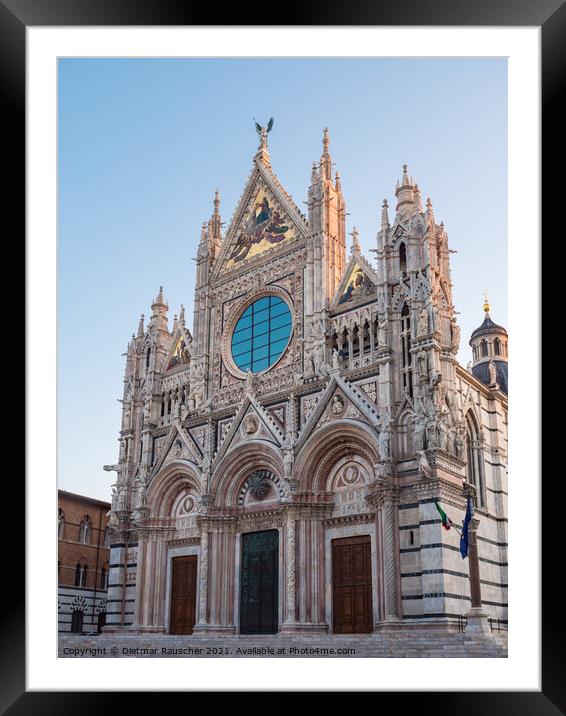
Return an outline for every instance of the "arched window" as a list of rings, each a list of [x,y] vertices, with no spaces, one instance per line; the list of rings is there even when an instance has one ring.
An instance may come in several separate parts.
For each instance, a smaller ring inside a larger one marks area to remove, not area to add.
[[[78,609],[74,609],[72,613],[71,626],[71,632],[78,633],[82,632],[83,628],[83,611]]]
[[[103,542],[104,546],[105,547],[109,548],[110,546],[110,532],[108,526],[106,526],[104,530]]]
[[[101,571],[100,580],[100,588],[104,590],[106,590],[108,585],[108,571],[103,567]]]
[[[476,488],[477,504],[481,505],[483,501],[483,480],[480,461],[480,445],[479,432],[476,420],[471,412],[468,412],[466,419],[466,458],[467,462],[466,469],[466,481]]]
[[[484,338],[481,342],[481,356],[483,357],[487,357],[488,355],[488,346],[487,342]]]
[[[79,535],[79,541],[85,544],[90,544],[91,539],[91,535],[92,523],[90,517],[86,514],[80,524]]]
[[[146,371],[149,369],[151,353],[151,348],[148,348],[146,355]]]
[[[65,525],[65,521],[64,512],[62,508],[58,508],[58,536],[59,540],[64,538]]]
[[[79,562],[76,566],[75,571],[75,586],[80,587],[85,587],[86,585],[88,570],[88,566]]]
[[[401,359],[402,385],[412,398],[413,395],[412,372],[411,339],[410,311],[406,303],[404,303],[401,313],[401,328],[400,332],[401,344]]]
[[[362,332],[363,330],[362,336],[363,334],[362,345],[364,354],[370,352],[371,348],[370,326],[367,318],[363,325]]]
[[[342,336],[341,359],[349,359],[349,340],[348,331],[346,327],[343,330],[341,336]]]
[[[501,343],[500,339],[496,337],[494,340],[494,351],[495,355],[501,355]]]
[[[359,341],[359,328],[357,324],[355,324],[352,335],[352,357],[358,357],[360,352],[359,350],[360,346]]]
[[[406,247],[404,242],[401,242],[399,246],[399,252],[400,270],[403,275],[406,275],[407,271],[407,266]]]

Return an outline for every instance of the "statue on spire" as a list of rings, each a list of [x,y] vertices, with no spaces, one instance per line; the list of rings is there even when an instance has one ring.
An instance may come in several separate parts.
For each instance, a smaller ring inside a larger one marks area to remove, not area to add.
[[[256,121],[254,116],[255,127],[258,134],[260,138],[260,142],[261,142],[260,146],[267,146],[267,134],[272,130],[274,120],[272,116],[267,125],[267,127],[263,127]]]

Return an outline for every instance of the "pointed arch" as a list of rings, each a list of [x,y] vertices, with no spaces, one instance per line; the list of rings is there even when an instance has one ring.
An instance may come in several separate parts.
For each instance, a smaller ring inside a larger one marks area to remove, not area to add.
[[[401,275],[407,275],[407,254],[406,245],[404,241],[399,242],[399,267]]]
[[[232,507],[237,506],[239,493],[242,486],[251,473],[257,470],[267,470],[274,474],[277,478],[281,479],[284,473],[282,454],[272,443],[262,439],[251,440],[227,452],[215,468],[214,475],[211,482],[210,491],[215,497],[215,506]]]
[[[378,462],[377,439],[373,430],[361,422],[348,419],[334,421],[315,431],[305,443],[296,457],[294,471],[299,482],[298,489],[302,491],[310,491],[318,493],[327,491],[327,480],[331,470],[337,461],[346,456],[358,455],[366,460],[369,464],[374,465]]]
[[[200,478],[195,468],[188,461],[174,460],[166,465],[151,481],[147,494],[147,502],[152,519],[173,519],[173,507],[182,492],[191,492],[200,496],[201,492]]]

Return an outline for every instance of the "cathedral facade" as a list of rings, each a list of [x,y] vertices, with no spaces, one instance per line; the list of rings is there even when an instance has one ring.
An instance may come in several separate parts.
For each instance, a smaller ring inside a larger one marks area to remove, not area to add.
[[[470,610],[469,562],[460,556],[458,532],[441,523],[437,502],[456,526],[461,525],[469,493],[475,504],[482,607],[486,616],[507,620],[507,332],[491,320],[486,304],[484,321],[471,337],[474,362],[465,369],[456,360],[461,335],[452,298],[448,237],[443,223],[437,224],[430,198],[423,208],[420,191],[405,168],[395,190],[395,210],[383,203],[373,262],[362,254],[355,228],[347,249],[345,202],[338,173],[333,170],[326,129],[321,159],[313,164],[305,216],[272,171],[266,129],[258,127],[260,142],[251,173],[230,223],[223,234],[218,192],[210,219],[203,225],[198,246],[192,333],[186,325],[183,306],[170,324],[162,288],[155,299],[147,326],[143,317],[127,348],[118,463],[104,468],[117,471],[110,516],[111,554],[105,630],[183,634],[364,633],[429,626],[452,631]]]

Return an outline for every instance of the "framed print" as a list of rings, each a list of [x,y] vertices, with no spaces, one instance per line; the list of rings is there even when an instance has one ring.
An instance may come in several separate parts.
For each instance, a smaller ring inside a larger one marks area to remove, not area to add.
[[[5,105],[12,109],[15,178],[26,162],[28,409],[26,496],[26,608],[17,587],[6,642],[4,708],[12,713],[82,705],[82,694],[69,691],[391,691],[475,713],[478,709],[554,713],[565,707],[550,590],[541,591],[541,529],[554,530],[556,521],[542,520],[539,419],[540,104],[553,133],[565,11],[559,2],[520,7],[422,5],[408,17],[398,5],[298,13],[289,24],[247,23],[245,14],[222,26],[209,25],[205,10],[123,3],[111,10],[88,3],[2,1]],[[23,182],[12,182],[13,206],[23,206]],[[88,693],[103,706],[105,695]]]

